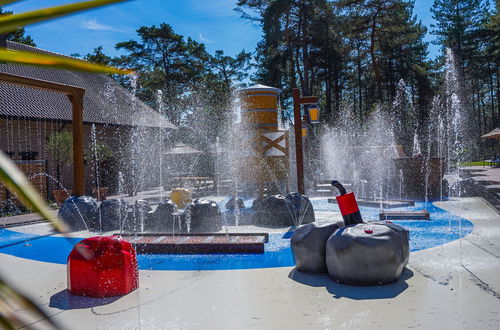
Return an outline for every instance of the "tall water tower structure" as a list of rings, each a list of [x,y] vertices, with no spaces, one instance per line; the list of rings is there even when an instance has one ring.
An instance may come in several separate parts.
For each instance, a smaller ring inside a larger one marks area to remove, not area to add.
[[[279,98],[282,91],[281,89],[258,84],[253,86],[239,90],[241,105],[241,123],[248,139],[246,143],[246,151],[243,155],[245,163],[244,169],[240,173],[240,180],[257,186],[259,195],[264,194],[266,188],[271,193],[287,193],[289,189],[290,164],[289,155],[289,139],[288,130],[279,130],[279,118],[278,114],[280,106]]]

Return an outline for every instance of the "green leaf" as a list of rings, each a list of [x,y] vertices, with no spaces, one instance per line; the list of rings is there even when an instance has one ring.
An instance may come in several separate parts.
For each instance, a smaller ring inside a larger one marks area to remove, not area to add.
[[[0,182],[8,188],[25,206],[34,210],[50,222],[55,229],[61,232],[66,232],[66,228],[65,225],[50,213],[47,206],[38,193],[29,182],[25,176],[6,155],[6,154],[0,151]]]
[[[87,72],[100,73],[118,74],[125,75],[133,72],[130,70],[125,70],[107,66],[96,64],[81,60],[57,55],[51,55],[26,52],[0,49],[0,62],[6,62],[29,65],[33,65],[78,71],[83,71]]]
[[[16,320],[11,319],[13,318],[8,318],[3,316],[4,312],[2,312],[2,308],[0,306],[0,328],[7,330],[14,330],[16,329],[13,324],[14,324]]]
[[[8,284],[0,277],[0,328],[11,329],[19,328],[23,326],[30,328],[25,316],[29,313],[39,319],[42,319],[50,325],[54,329],[59,329],[58,325],[41,309],[31,300]]]
[[[81,11],[114,3],[122,2],[127,0],[91,0],[93,1],[88,1],[42,9],[37,10],[25,13],[0,17],[0,33],[11,32],[23,26],[44,21],[50,19]],[[11,1],[9,0],[0,0],[1,1]]]
[[[2,329],[11,330],[15,330],[15,328],[13,325],[14,321],[6,318],[8,317],[3,317],[2,314],[4,313],[0,314],[0,326]]]

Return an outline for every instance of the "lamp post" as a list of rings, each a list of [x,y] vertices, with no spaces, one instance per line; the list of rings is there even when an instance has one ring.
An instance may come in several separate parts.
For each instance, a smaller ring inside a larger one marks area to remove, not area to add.
[[[298,88],[294,88],[293,91],[294,115],[294,127],[296,150],[297,183],[298,191],[301,194],[305,194],[304,183],[304,171],[303,158],[302,135],[302,124],[301,109],[301,105],[316,105],[318,98],[314,96],[302,97],[300,96],[300,92]],[[315,123],[319,122],[319,107],[315,107],[317,116],[313,117],[315,121],[310,123]],[[314,111],[309,113],[309,117],[311,114],[314,115]],[[313,107],[309,107],[309,108],[313,109]]]

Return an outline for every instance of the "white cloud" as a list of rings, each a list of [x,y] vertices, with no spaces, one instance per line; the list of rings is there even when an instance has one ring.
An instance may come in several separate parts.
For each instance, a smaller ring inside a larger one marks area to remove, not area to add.
[[[204,37],[203,33],[199,33],[199,37],[198,37],[201,42],[207,43],[209,44],[214,42],[210,40],[205,37]]]
[[[93,19],[86,20],[82,22],[82,26],[84,29],[98,31],[116,31],[118,30],[111,26],[98,23],[96,19],[95,18]]]

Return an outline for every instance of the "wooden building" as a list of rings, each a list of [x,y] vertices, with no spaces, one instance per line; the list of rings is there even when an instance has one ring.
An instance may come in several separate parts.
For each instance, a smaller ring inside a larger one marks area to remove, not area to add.
[[[163,136],[168,136],[169,131],[177,128],[148,105],[134,98],[132,94],[107,75],[52,69],[39,67],[0,63],[0,72],[85,88],[84,109],[85,144],[88,148],[93,143],[92,134],[98,144],[106,144],[113,152],[113,170],[105,174],[108,184],[118,189],[118,172],[122,170],[126,181],[132,167],[140,167],[141,171],[149,174],[150,178],[141,181],[142,186],[155,185],[155,158],[159,158],[161,154],[155,155],[155,150],[159,150],[160,143],[165,143]],[[47,148],[47,140],[51,134],[65,130],[72,131],[71,105],[66,96],[58,93],[8,84],[0,81],[0,148],[16,161],[44,196],[51,199],[51,190],[58,186],[50,177],[55,177],[56,173],[54,152]],[[41,53],[55,54],[45,50],[13,42],[6,41],[7,49]],[[71,190],[73,174],[72,165],[63,167],[61,184]],[[95,169],[86,164],[86,194],[90,194],[95,182]],[[0,187],[0,200],[8,198],[8,193],[4,187]],[[135,157],[140,165],[127,163]]]

